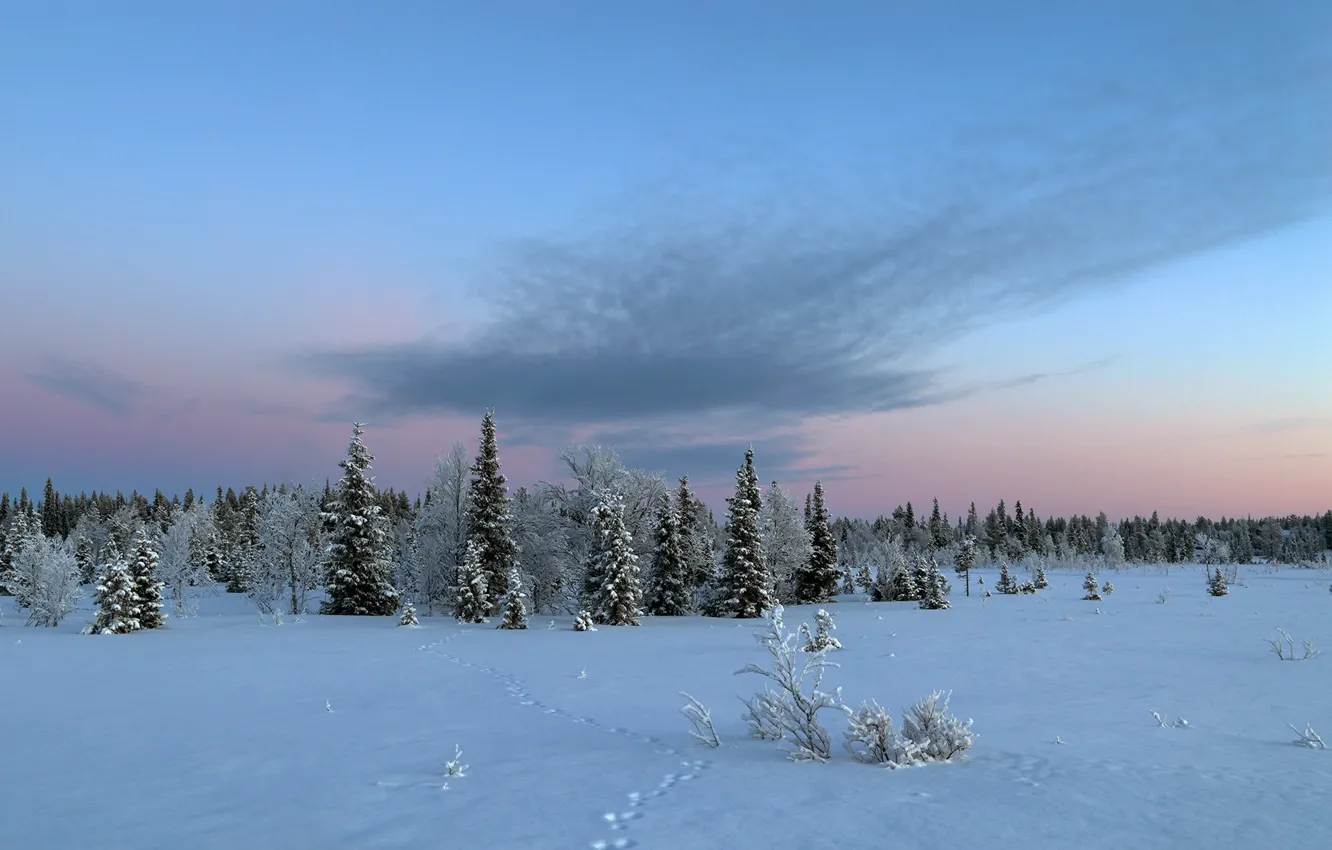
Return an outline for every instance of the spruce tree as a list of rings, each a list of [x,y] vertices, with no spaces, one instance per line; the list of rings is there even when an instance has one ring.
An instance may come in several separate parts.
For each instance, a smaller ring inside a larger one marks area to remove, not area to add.
[[[658,514],[656,534],[656,547],[653,558],[649,589],[646,600],[646,612],[655,616],[680,616],[688,613],[692,607],[692,601],[687,584],[688,565],[681,547],[679,518],[668,497],[663,499]]]
[[[508,575],[507,586],[502,612],[503,618],[498,628],[509,630],[523,630],[528,628],[527,612],[521,579],[518,569],[513,568]]]
[[[793,581],[795,602],[799,604],[823,604],[835,601],[841,573],[837,563],[837,546],[830,525],[824,490],[820,481],[815,482],[808,524],[810,534],[811,550],[809,561],[797,571]]]
[[[919,608],[926,610],[945,610],[950,608],[950,604],[946,596],[947,586],[944,578],[940,573],[935,561],[932,557],[927,560],[926,572],[924,585],[919,602]]]
[[[93,560],[92,546],[90,541],[85,537],[80,536],[76,544],[75,553],[75,559],[79,569],[80,583],[86,584],[94,579],[95,567]]]
[[[139,531],[131,557],[130,568],[135,584],[135,591],[138,602],[137,620],[139,629],[156,629],[165,623],[165,616],[162,611],[163,601],[161,591],[163,583],[157,580],[155,572],[159,556],[146,527]]]
[[[322,613],[333,615],[358,615],[387,616],[397,612],[399,595],[393,584],[391,566],[387,558],[388,538],[372,477],[368,475],[373,458],[362,441],[363,424],[354,422],[353,433],[346,458],[338,464],[344,472],[337,491],[322,519],[332,529],[326,564],[328,601],[322,606]]]
[[[461,623],[484,623],[491,610],[487,588],[487,575],[481,561],[480,544],[474,540],[468,540],[463,560],[458,568],[456,582],[456,593],[454,609],[455,618]]]
[[[1089,572],[1085,576],[1083,587],[1085,594],[1083,598],[1088,601],[1100,601],[1102,597],[1099,592],[1099,588],[1096,577],[1093,573]]]
[[[1222,572],[1218,565],[1209,577],[1208,588],[1210,595],[1215,597],[1219,597],[1228,595],[1228,585]]]
[[[954,570],[957,575],[964,577],[966,594],[969,598],[970,572],[975,565],[977,541],[975,537],[969,534],[962,539],[954,560]]]
[[[701,504],[690,488],[688,475],[681,477],[677,491],[676,500],[681,551],[686,565],[686,586],[688,598],[692,601],[698,591],[709,587],[713,583],[715,566],[711,549],[704,529],[699,526]]]
[[[1043,567],[1038,566],[1036,569],[1033,584],[1036,589],[1045,589],[1049,587],[1049,583],[1045,571]]]
[[[139,630],[139,601],[136,589],[137,584],[128,564],[118,550],[113,546],[107,551],[105,570],[97,583],[94,600],[98,610],[96,618],[90,630],[94,634],[125,634]]]
[[[467,539],[477,541],[480,561],[486,576],[486,588],[489,610],[494,610],[506,592],[508,575],[518,564],[518,548],[512,537],[512,520],[506,485],[508,481],[501,471],[493,411],[487,411],[483,418],[479,451],[471,470],[471,486],[466,515]]]
[[[404,605],[401,613],[398,626],[419,626],[419,620],[414,605],[408,600]]]
[[[916,580],[913,568],[905,563],[901,563],[894,567],[889,577],[887,597],[887,601],[918,601],[921,597],[922,589]]]
[[[631,536],[624,524],[624,501],[617,493],[605,498],[593,510],[594,530],[600,543],[600,560],[598,572],[602,578],[601,586],[593,599],[593,617],[595,622],[602,625],[623,626],[637,626],[642,606],[642,593],[638,578],[637,555],[633,552]]]
[[[1018,593],[1018,583],[1010,572],[1008,563],[1005,560],[1001,565],[1001,574],[995,587],[996,591],[1002,594],[1014,594]]]
[[[758,520],[761,503],[759,483],[753,463],[753,448],[746,451],[744,465],[738,470],[735,495],[728,499],[728,536],[717,603],[719,613],[740,618],[760,618],[773,604],[771,589],[773,581],[764,559]],[[836,582],[836,563],[832,564],[835,593]]]

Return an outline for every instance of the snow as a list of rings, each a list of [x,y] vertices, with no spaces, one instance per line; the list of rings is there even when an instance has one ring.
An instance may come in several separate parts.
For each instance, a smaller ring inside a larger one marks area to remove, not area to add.
[[[748,848],[876,847],[1005,848],[1324,848],[1332,845],[1325,795],[1332,786],[1332,752],[1295,745],[1291,726],[1332,731],[1332,656],[1282,664],[1266,644],[1277,626],[1332,647],[1332,605],[1327,572],[1254,566],[1224,599],[1208,597],[1202,569],[1127,568],[1113,575],[1117,592],[1099,602],[1081,601],[1083,572],[1049,570],[1050,589],[1035,596],[966,597],[955,587],[947,612],[843,597],[831,608],[843,647],[825,681],[853,705],[874,698],[895,714],[937,688],[952,692],[951,710],[975,720],[976,746],[957,762],[893,771],[855,762],[840,746],[843,717],[825,714],[836,745],[827,764],[792,764],[782,743],[747,738],[741,703],[762,686],[755,677],[733,675],[748,662],[767,663],[753,633],[762,621],[643,617],[641,626],[575,634],[566,615],[556,625],[515,632],[424,616],[419,629],[396,628],[397,617],[308,617],[281,626],[259,625],[248,599],[231,593],[201,600],[201,615],[128,636],[80,636],[92,613],[89,601],[57,629],[22,628],[11,599],[5,597],[0,656],[7,691],[0,703],[4,800],[0,846],[34,848],[410,848]],[[722,744],[714,750],[692,740],[680,690],[709,708]],[[813,621],[816,606],[787,607],[787,629]],[[468,767],[463,776],[445,776],[458,747]],[[1151,713],[1187,720],[1188,726],[1160,726]]]

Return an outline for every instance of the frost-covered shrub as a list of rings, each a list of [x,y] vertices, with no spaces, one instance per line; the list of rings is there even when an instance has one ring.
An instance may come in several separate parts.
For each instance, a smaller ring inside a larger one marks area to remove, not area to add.
[[[833,649],[841,649],[840,641],[830,634],[836,627],[831,615],[825,610],[821,609],[815,614],[816,628],[815,634],[811,636],[808,625],[802,623],[800,630],[804,641],[803,652],[815,652]]]
[[[25,581],[14,592],[25,599],[30,610],[26,625],[55,627],[76,608],[83,595],[80,583],[81,568],[69,546],[63,542],[38,534],[27,542],[14,557],[14,575],[23,576]]]
[[[1017,587],[1017,593],[1025,595],[1034,595],[1037,591],[1036,585],[1031,581],[1021,582]]]
[[[573,625],[574,630],[578,632],[583,632],[596,631],[595,625],[592,616],[590,612],[583,610],[578,613],[574,620]]]
[[[830,757],[831,743],[828,731],[819,720],[818,713],[824,708],[840,708],[840,688],[829,694],[820,690],[824,673],[829,666],[839,666],[827,659],[825,650],[801,655],[796,648],[796,634],[785,632],[782,606],[777,605],[765,612],[766,627],[754,636],[773,656],[770,666],[765,668],[753,663],[748,664],[736,674],[752,673],[768,678],[776,684],[771,710],[777,725],[794,746],[788,754],[791,760],[825,762]]]
[[[1114,588],[1111,582],[1107,579],[1103,584],[1101,591],[1104,595],[1109,595],[1114,592]]]
[[[741,700],[746,707],[746,711],[742,716],[750,731],[750,736],[763,740],[778,740],[784,737],[782,725],[780,721],[781,711],[781,697],[768,686],[763,691],[746,700]]]
[[[894,728],[890,713],[876,702],[863,703],[854,711],[847,709],[848,727],[844,734],[844,743],[851,756],[860,762],[880,764],[893,768],[950,760],[960,753],[972,747],[976,736],[971,730],[972,720],[962,721],[948,712],[949,694],[935,690],[906,711],[901,732]]]
[[[685,697],[689,702],[679,710],[690,720],[693,727],[691,734],[694,738],[711,748],[716,748],[720,746],[720,741],[715,729],[708,709],[696,699],[687,693],[681,690],[680,695]]]

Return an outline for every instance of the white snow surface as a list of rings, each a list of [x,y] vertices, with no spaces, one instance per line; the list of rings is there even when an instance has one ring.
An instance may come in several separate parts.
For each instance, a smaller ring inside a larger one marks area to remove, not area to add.
[[[1326,571],[1241,567],[1244,583],[1224,598],[1208,597],[1201,569],[1127,568],[1113,575],[1117,592],[1099,602],[1083,602],[1082,572],[1049,572],[1051,588],[1035,596],[965,597],[956,583],[947,612],[844,596],[832,607],[842,645],[825,685],[843,687],[846,703],[877,699],[901,722],[902,709],[935,689],[952,690],[951,710],[975,720],[976,746],[956,762],[894,771],[855,762],[840,746],[844,717],[824,715],[837,746],[828,764],[793,764],[781,742],[747,739],[741,704],[762,682],[733,672],[766,655],[752,636],[762,621],[643,617],[641,626],[574,633],[570,617],[555,617],[557,627],[510,631],[422,615],[420,629],[397,629],[397,617],[320,617],[263,626],[243,595],[205,598],[199,616],[123,637],[80,635],[93,613],[88,601],[58,629],[24,628],[8,597],[0,632],[2,805],[0,847],[48,850],[336,848],[654,848],[802,850],[813,848],[1237,848],[1332,848],[1332,752],[1295,746],[1289,724],[1332,733],[1332,654],[1296,664],[1277,661],[1265,642],[1278,626],[1332,648],[1332,601]],[[722,745],[713,750],[692,740],[679,691],[687,691],[710,708]],[[812,621],[818,605],[786,608],[787,629]],[[444,775],[459,746],[470,766],[463,777]],[[1186,728],[1160,727],[1152,713],[1188,719]],[[1155,602],[1167,584],[1175,590],[1166,605]]]

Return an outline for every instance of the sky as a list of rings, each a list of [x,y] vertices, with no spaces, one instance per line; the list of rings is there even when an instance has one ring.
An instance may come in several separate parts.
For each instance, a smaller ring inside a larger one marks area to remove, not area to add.
[[[74,2],[18,0],[0,11],[0,487],[167,491],[335,476],[354,421],[364,421],[379,483],[419,493],[437,457],[459,440],[474,450],[482,411],[495,408],[505,470],[514,486],[559,478],[558,449],[582,442],[614,446],[628,465],[691,478],[718,512],[750,444],[760,476],[802,493],[821,478],[835,513],[869,517],[936,497],[950,514],[1018,499],[1041,514],[1271,515],[1332,509],[1332,108],[1332,4],[1310,0],[1235,2],[663,2]]]

